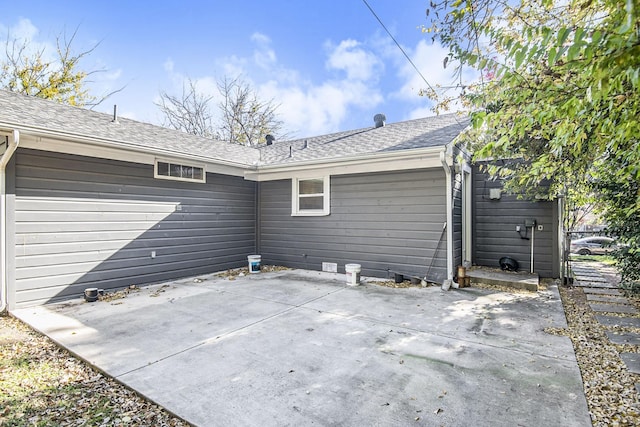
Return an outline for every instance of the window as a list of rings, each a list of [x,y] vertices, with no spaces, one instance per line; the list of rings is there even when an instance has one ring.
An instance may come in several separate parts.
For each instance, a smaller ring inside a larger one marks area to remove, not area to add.
[[[157,160],[155,164],[155,178],[197,182],[206,182],[206,176],[203,166],[189,165],[174,163],[166,161]]]
[[[329,176],[316,178],[302,179],[292,178],[292,216],[320,216],[329,215],[330,211],[330,188],[329,186],[330,180]]]

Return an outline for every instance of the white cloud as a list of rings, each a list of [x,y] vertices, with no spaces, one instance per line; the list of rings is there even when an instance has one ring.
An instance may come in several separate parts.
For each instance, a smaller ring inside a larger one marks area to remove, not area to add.
[[[219,92],[217,86],[217,81],[215,77],[211,76],[188,76],[176,70],[174,61],[169,57],[163,64],[163,68],[169,78],[172,87],[163,89],[170,94],[179,95],[182,93],[183,89],[188,90],[189,79],[194,84],[198,93],[216,98],[219,97]],[[155,102],[159,102],[159,97],[157,97]]]
[[[276,64],[277,60],[275,52],[271,47],[271,39],[265,35],[260,33],[255,33],[251,36],[251,40],[256,44],[256,49],[254,50],[253,59],[255,64],[264,69],[267,69]]]
[[[377,85],[379,69],[383,68],[382,61],[371,52],[366,50],[360,43],[354,40],[345,40],[336,45],[327,43],[324,47],[328,49],[326,62],[327,68],[344,72],[343,76],[337,76],[318,82],[302,80],[297,72],[280,67],[269,81],[259,86],[260,94],[267,99],[273,99],[280,104],[278,111],[286,126],[292,134],[314,135],[342,130],[342,124],[355,110],[374,107],[383,101],[383,96]]]
[[[8,28],[4,27],[0,28],[3,30],[2,36],[6,35],[8,30],[10,38],[29,41],[33,41],[38,36],[39,32],[38,28],[34,26],[30,20],[25,18],[21,18],[16,25]]]
[[[0,42],[4,45],[7,41],[10,47],[12,42],[16,41],[16,48],[21,48],[24,44],[25,50],[22,55],[33,56],[37,54],[41,54],[43,60],[48,61],[54,60],[56,51],[55,44],[50,41],[44,40],[39,40],[39,30],[29,19],[21,18],[15,25],[7,27],[0,25]]]
[[[407,60],[399,69],[398,75],[404,82],[399,90],[393,95],[408,101],[419,99],[419,90],[429,88],[425,80],[434,88],[438,85],[449,86],[453,83],[452,68],[443,68],[443,61],[448,53],[447,49],[436,43],[432,44],[428,44],[425,40],[421,40],[416,47],[410,56],[413,62],[424,77],[424,80]]]
[[[254,87],[262,99],[271,100],[278,105],[279,118],[284,122],[286,130],[292,137],[323,134],[344,129],[343,123],[354,110],[374,107],[382,102],[383,96],[377,85],[378,80],[376,72],[384,67],[382,61],[371,52],[366,50],[360,43],[353,40],[346,40],[336,45],[326,44],[327,52],[327,68],[337,71],[339,75],[334,75],[329,78],[317,81],[302,77],[299,71],[287,67],[278,62],[276,51],[271,47],[272,42],[269,37],[261,33],[255,33],[250,37],[255,46],[252,56],[247,57],[233,56],[216,61],[218,68],[223,70],[223,75],[192,77],[201,92],[217,96],[216,81],[225,77],[234,78],[239,76]],[[165,70],[170,76],[177,91],[187,77],[176,71],[175,65],[167,59]]]
[[[261,94],[270,99],[275,99],[280,103],[279,112],[289,131],[297,136],[317,135],[342,130],[341,124],[349,115],[353,107],[359,107],[377,105],[382,101],[382,95],[378,90],[368,87],[361,82],[345,80],[326,81],[319,85],[308,84],[288,85],[282,85],[276,81],[271,81],[260,87]]]
[[[418,107],[410,111],[407,117],[405,118],[408,120],[417,119],[436,115],[434,111],[433,111],[431,106],[425,106],[423,107]]]
[[[328,69],[344,70],[347,75],[347,79],[360,80],[367,80],[372,79],[377,80],[376,74],[380,69],[384,68],[382,61],[371,52],[364,50],[359,42],[355,40],[350,39],[341,41],[338,46],[326,45],[330,51],[326,64]]]
[[[434,102],[426,97],[420,95],[420,90],[429,88],[429,84],[441,96],[454,97],[460,90],[459,84],[467,84],[476,79],[479,74],[467,68],[462,74],[462,79],[454,78],[454,70],[457,64],[449,62],[444,68],[444,60],[449,51],[438,43],[429,44],[426,40],[421,40],[409,55],[422,75],[422,77],[405,58],[399,68],[398,75],[402,82],[400,88],[392,94],[392,97],[408,103],[416,104],[414,108],[408,114],[408,119],[423,117],[435,114],[431,108]],[[448,111],[452,112],[461,110],[462,106],[457,102],[451,102]]]
[[[217,61],[217,65],[223,70],[223,76],[234,77],[246,74],[246,69],[248,69],[251,64],[250,59],[239,57],[233,54],[233,56],[221,59]]]

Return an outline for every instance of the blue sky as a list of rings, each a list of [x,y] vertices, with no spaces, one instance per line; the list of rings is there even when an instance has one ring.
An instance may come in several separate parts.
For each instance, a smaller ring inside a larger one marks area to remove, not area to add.
[[[8,32],[14,37],[28,37],[33,46],[52,50],[56,35],[64,31],[69,36],[78,27],[74,46],[76,51],[89,49],[99,42],[99,46],[80,65],[85,69],[106,69],[92,76],[91,90],[96,95],[127,86],[95,109],[110,113],[116,103],[122,116],[162,125],[162,115],[154,104],[161,90],[178,95],[187,76],[195,80],[201,92],[217,95],[216,81],[224,77],[240,76],[254,87],[262,99],[271,99],[279,105],[278,112],[290,137],[301,137],[371,126],[375,113],[385,113],[388,123],[432,115],[430,101],[417,93],[426,85],[361,0],[296,1],[292,0],[176,1],[111,0],[107,1],[4,1],[0,2],[0,41],[5,41]],[[446,51],[421,32],[428,0],[368,0],[369,4],[409,55],[431,85],[452,83],[451,71],[442,67]]]

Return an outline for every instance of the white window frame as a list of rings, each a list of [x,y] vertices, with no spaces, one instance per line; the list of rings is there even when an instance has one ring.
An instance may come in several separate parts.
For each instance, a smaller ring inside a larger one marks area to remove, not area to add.
[[[206,167],[202,164],[196,164],[186,163],[179,161],[170,160],[164,159],[156,159],[154,165],[154,178],[158,179],[162,179],[187,182],[206,183]],[[202,170],[202,179],[180,177],[174,176],[163,175],[158,173],[159,167],[159,163],[167,163],[170,171],[172,165],[178,165],[182,167],[190,167],[200,169]]]
[[[299,178],[292,178],[292,211],[291,216],[326,216],[330,214],[330,178],[329,174],[324,176],[319,176]],[[323,209],[300,209],[300,205],[299,182],[307,180],[315,180],[318,179],[323,179],[323,193],[312,194],[308,195],[302,195],[302,197],[312,197],[323,196]]]

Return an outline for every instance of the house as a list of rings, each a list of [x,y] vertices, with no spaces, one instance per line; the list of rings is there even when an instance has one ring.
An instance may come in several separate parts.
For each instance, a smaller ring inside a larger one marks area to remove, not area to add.
[[[0,246],[1,300],[9,309],[79,296],[86,287],[110,289],[208,273],[246,265],[248,254],[261,253],[263,263],[320,270],[325,265],[336,264],[342,272],[346,263],[361,263],[363,275],[387,277],[394,273],[416,275],[437,283],[455,278],[455,267],[468,259],[486,260],[472,251],[490,250],[481,246],[472,247],[472,204],[473,170],[453,140],[469,122],[453,114],[386,125],[381,119],[368,128],[250,148],[211,140],[107,114],[87,110],[0,90]]]

